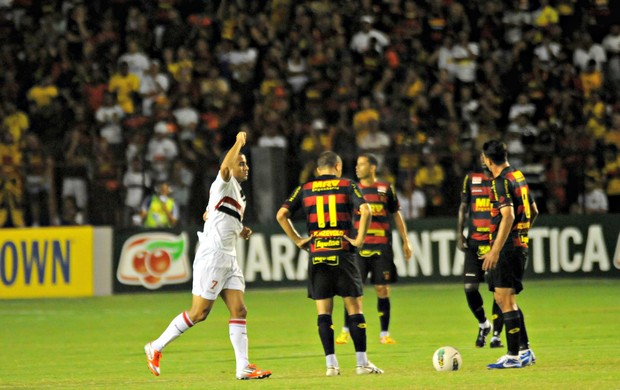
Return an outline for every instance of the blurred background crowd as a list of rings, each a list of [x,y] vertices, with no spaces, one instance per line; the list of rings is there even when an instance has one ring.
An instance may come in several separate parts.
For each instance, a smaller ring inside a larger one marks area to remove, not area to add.
[[[306,0],[151,0],[0,0],[0,226],[39,226],[65,224],[180,226],[199,224],[223,152],[233,144],[238,130],[248,130],[250,147],[282,148],[288,156],[280,174],[290,190],[313,175],[315,157],[324,150],[334,150],[344,158],[345,175],[354,178],[355,159],[359,152],[373,152],[380,158],[380,177],[395,184],[405,219],[456,215],[463,176],[477,165],[482,143],[495,137],[507,142],[511,163],[525,172],[542,214],[620,212],[620,2],[601,0]],[[148,214],[163,208],[164,224]],[[246,219],[253,219],[251,193]]]

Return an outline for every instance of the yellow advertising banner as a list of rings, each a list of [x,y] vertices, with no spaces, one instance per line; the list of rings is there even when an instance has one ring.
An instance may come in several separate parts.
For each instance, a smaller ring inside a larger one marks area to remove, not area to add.
[[[93,228],[88,225],[78,227],[29,228],[21,229],[0,229],[0,299],[15,298],[63,297],[80,297],[93,295]]]

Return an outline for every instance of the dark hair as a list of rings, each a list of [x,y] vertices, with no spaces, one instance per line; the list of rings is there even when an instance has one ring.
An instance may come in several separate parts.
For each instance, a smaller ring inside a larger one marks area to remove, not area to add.
[[[507,145],[499,140],[491,140],[484,143],[483,147],[483,151],[484,155],[488,158],[495,164],[502,164],[507,162]]]
[[[369,164],[375,166],[375,167],[378,166],[378,160],[376,156],[374,154],[370,153],[363,153],[358,156],[360,157],[364,157],[368,160]]]
[[[332,151],[326,151],[322,153],[321,153],[317,160],[317,167],[320,168],[330,168],[335,167],[336,164],[341,162],[342,161],[339,155]]]

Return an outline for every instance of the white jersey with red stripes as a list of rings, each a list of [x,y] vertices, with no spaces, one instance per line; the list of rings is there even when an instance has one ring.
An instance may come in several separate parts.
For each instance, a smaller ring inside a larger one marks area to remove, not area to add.
[[[239,182],[232,176],[228,182],[225,182],[218,171],[218,176],[211,186],[209,194],[209,200],[206,211],[207,215],[204,225],[203,232],[198,233],[200,241],[200,250],[216,250],[236,256],[236,240],[243,228],[242,220],[246,205],[246,198],[242,190]]]

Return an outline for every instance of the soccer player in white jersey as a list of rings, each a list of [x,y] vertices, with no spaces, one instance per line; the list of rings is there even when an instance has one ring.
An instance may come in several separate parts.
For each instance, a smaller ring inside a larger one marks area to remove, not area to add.
[[[197,323],[206,319],[218,296],[222,297],[230,313],[229,332],[236,359],[236,379],[262,379],[271,376],[271,371],[259,369],[248,361],[248,341],[246,327],[246,317],[247,311],[244,301],[245,280],[236,259],[236,241],[239,236],[247,240],[253,232],[242,224],[246,203],[246,199],[239,183],[248,179],[249,169],[245,155],[240,152],[246,141],[247,134],[239,131],[234,145],[227,153],[221,165],[218,176],[211,187],[208,205],[203,217],[205,222],[203,232],[198,233],[200,244],[195,257],[193,268],[192,308],[176,316],[159,338],[146,344],[144,349],[148,360],[148,366],[154,375],[160,376],[161,351],[171,342]]]

